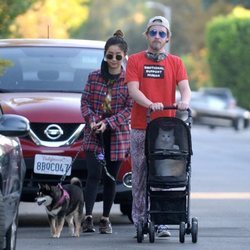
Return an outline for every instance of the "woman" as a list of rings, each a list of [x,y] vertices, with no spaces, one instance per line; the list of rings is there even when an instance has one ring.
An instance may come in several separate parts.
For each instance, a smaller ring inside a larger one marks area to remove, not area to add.
[[[110,211],[115,197],[115,189],[116,185],[115,181],[121,164],[123,160],[127,155],[130,144],[130,130],[129,125],[132,100],[129,96],[127,86],[124,82],[125,74],[124,70],[122,66],[122,62],[127,53],[128,47],[126,42],[123,38],[123,34],[119,29],[107,41],[104,48],[104,58],[101,65],[101,69],[95,71],[90,74],[81,99],[81,110],[86,123],[84,131],[84,149],[86,152],[86,159],[88,174],[85,190],[85,195],[86,213],[83,225],[83,232],[96,232],[93,223],[92,212],[97,195],[98,185],[102,177],[103,179],[104,188],[103,193],[103,214],[100,220],[99,232],[103,234],[108,234],[112,233],[112,227],[109,218]]]

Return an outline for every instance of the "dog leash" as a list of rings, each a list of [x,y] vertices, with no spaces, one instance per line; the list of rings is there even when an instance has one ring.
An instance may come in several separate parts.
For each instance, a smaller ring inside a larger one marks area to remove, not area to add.
[[[60,180],[59,184],[62,184],[63,180],[64,181],[69,170],[73,165],[73,164],[76,160],[78,156],[83,149],[84,143],[84,138],[83,138],[81,146],[79,150],[76,154],[70,165],[68,166],[67,167],[65,172],[64,175],[63,174]]]
[[[100,164],[103,168],[105,172],[106,175],[110,178],[111,178],[112,181],[115,181],[115,178],[108,172],[106,164],[105,155],[104,148],[104,144],[103,133],[101,133],[100,136],[101,151],[98,155],[95,151],[95,156],[97,160],[98,160]]]
[[[104,146],[103,133],[101,133],[100,136],[101,151],[98,155],[95,151],[95,156],[98,161],[104,169],[105,173],[111,180],[115,181],[115,178],[109,173],[107,169],[105,157]],[[62,176],[59,183],[60,185],[64,181],[69,170],[73,165],[73,164],[82,150],[83,150],[84,142],[84,138],[83,138],[81,146],[79,150],[76,154],[70,165],[67,167],[65,172]],[[93,132],[91,129],[91,133],[89,134],[89,138]]]

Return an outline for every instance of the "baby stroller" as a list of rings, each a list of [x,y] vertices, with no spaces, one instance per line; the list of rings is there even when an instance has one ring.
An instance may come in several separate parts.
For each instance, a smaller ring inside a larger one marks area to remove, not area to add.
[[[155,238],[155,225],[161,225],[163,224],[170,225],[172,229],[179,229],[179,242],[185,243],[185,234],[191,234],[193,243],[197,243],[198,227],[198,220],[195,216],[190,222],[189,214],[190,208],[190,190],[191,168],[191,160],[192,150],[191,135],[190,131],[192,118],[190,109],[185,111],[188,116],[186,122],[176,117],[161,117],[150,121],[150,110],[148,116],[148,125],[146,130],[145,151],[147,164],[146,205],[147,211],[146,218],[139,220],[137,227],[137,242],[141,243],[145,234],[149,234],[149,242],[154,244]],[[176,107],[169,106],[163,109],[176,109]]]

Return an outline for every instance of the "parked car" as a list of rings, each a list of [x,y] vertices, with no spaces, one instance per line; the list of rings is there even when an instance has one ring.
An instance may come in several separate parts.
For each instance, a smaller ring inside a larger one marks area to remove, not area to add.
[[[204,87],[199,89],[199,93],[200,91],[203,95],[208,96],[216,97],[222,101],[223,101],[224,105],[224,108],[228,109],[237,107],[236,106],[237,102],[230,89],[229,88],[221,87]]]
[[[231,90],[227,88],[201,88],[198,92],[193,92],[190,106],[191,106],[193,117],[193,123],[196,124],[209,126],[210,128],[221,127],[231,127],[238,131],[248,128],[250,123],[250,112],[243,108],[236,105],[236,100],[233,96]]]
[[[0,249],[10,250],[14,250],[16,245],[16,240],[19,204],[20,200],[24,177],[26,168],[23,158],[20,142],[17,136],[25,136],[29,130],[29,123],[27,119],[23,117],[15,115],[1,115],[0,116]]]
[[[7,114],[17,114],[22,115],[29,119],[31,128],[29,134],[20,140],[22,145],[25,163],[27,167],[22,194],[22,201],[34,201],[39,183],[46,183],[57,184],[69,166],[65,183],[69,182],[70,176],[78,176],[85,187],[87,173],[85,161],[85,155],[81,148],[83,141],[83,129],[85,125],[80,109],[80,99],[89,73],[100,67],[104,52],[105,43],[101,41],[79,40],[70,39],[66,40],[48,39],[6,39],[0,41],[0,61],[4,67],[3,73],[0,77],[0,98],[2,113]],[[130,160],[123,161],[119,174],[117,184],[117,194],[114,202],[120,205],[121,211],[131,217],[131,205],[132,201],[131,188],[131,169]],[[102,184],[96,201],[102,201]]]

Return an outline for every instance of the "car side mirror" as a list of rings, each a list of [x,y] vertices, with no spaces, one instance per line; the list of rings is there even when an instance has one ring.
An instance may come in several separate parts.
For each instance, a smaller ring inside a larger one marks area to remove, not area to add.
[[[25,136],[29,133],[30,129],[30,124],[28,119],[24,117],[19,115],[9,114],[4,114],[0,116],[0,134],[4,135],[5,136],[16,137],[20,137]]]

